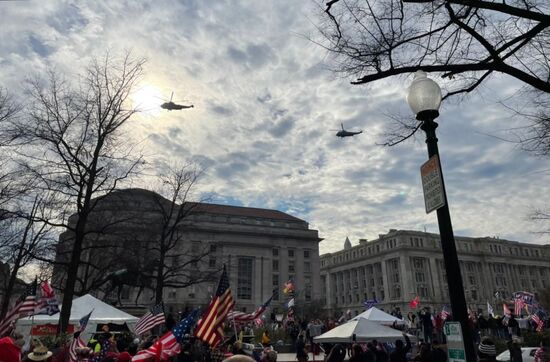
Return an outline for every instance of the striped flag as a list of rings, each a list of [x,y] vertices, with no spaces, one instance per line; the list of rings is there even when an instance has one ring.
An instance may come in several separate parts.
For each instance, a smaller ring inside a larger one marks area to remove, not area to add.
[[[135,328],[135,332],[138,336],[158,325],[165,323],[165,315],[163,303],[161,303],[151,308],[145,315],[140,318],[136,324]]]
[[[503,313],[506,317],[510,317],[511,315],[511,311],[505,302],[503,305]]]
[[[74,334],[73,339],[69,347],[69,361],[72,362],[77,362],[77,349],[86,347],[87,346],[85,342],[80,338],[80,331]]]
[[[544,327],[544,321],[539,317],[537,313],[533,313],[535,314],[531,315],[531,319],[536,325],[536,331],[541,333]]]
[[[252,313],[246,313],[238,311],[232,311],[228,313],[227,318],[233,322],[237,324],[241,323],[245,323],[255,321],[263,314],[271,302],[273,297],[272,295],[266,302],[259,307]]]
[[[0,323],[0,337],[9,334],[14,325],[16,320],[23,317],[33,314],[37,305],[36,299],[37,281],[35,278],[35,281],[27,286],[25,293],[21,297],[16,304],[13,309],[8,312],[4,318]]]
[[[47,280],[41,283],[40,288],[40,298],[38,299],[37,306],[34,313],[36,315],[43,314],[52,315],[57,313],[60,311],[57,298],[56,298],[54,290],[52,289]]]
[[[157,342],[147,349],[139,351],[132,359],[133,362],[138,361],[147,360],[151,358],[156,358],[156,360],[168,360],[170,357],[175,356],[180,353],[181,349],[180,343],[181,343],[185,335],[189,333],[191,329],[194,325],[198,316],[198,309],[192,312],[189,316],[176,325],[176,326],[173,330],[168,332],[160,338]]]
[[[223,338],[223,323],[229,312],[229,311],[233,309],[235,302],[232,296],[225,265],[222,274],[216,293],[210,303],[210,304],[198,323],[195,332],[195,336],[201,340],[207,343],[213,348],[219,344]]]
[[[514,315],[519,317],[520,315],[521,317],[521,310],[525,307],[525,303],[522,298],[516,298],[514,301]]]

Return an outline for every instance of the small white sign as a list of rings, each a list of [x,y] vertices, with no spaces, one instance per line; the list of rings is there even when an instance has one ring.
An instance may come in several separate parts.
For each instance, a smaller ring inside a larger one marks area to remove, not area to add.
[[[445,199],[439,159],[438,155],[434,155],[425,163],[420,167],[426,212],[429,213],[442,207],[445,205]]]
[[[444,333],[446,337],[447,343],[447,350],[448,354],[449,362],[466,362],[465,351],[464,346],[461,326],[459,322],[446,322],[444,326]]]

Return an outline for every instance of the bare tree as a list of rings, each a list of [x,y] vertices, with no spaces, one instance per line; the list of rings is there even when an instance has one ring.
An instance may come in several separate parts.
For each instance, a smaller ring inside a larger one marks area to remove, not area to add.
[[[46,219],[49,212],[47,202],[42,195],[36,195],[30,200],[24,200],[20,203],[21,209],[17,211],[11,211],[7,216],[0,221],[0,261],[4,262],[9,267],[3,269],[1,277],[2,283],[1,287],[4,297],[1,305],[0,316],[4,316],[9,306],[10,299],[16,287],[17,279],[22,269],[35,261],[35,256],[47,257],[56,238],[51,226],[44,222],[40,222],[36,221],[37,218]],[[28,207],[28,211],[23,209]]]
[[[120,60],[107,55],[103,59],[92,61],[83,74],[72,83],[53,71],[49,72],[49,77],[45,80],[40,79],[30,82],[29,91],[32,102],[29,107],[29,115],[24,121],[13,124],[14,133],[26,145],[19,153],[24,170],[35,180],[38,188],[55,196],[53,209],[58,211],[51,220],[43,220],[52,226],[69,230],[72,240],[67,250],[69,257],[64,260],[57,260],[57,264],[63,264],[67,277],[62,287],[63,299],[60,320],[60,331],[65,333],[68,325],[73,297],[86,234],[92,232],[87,228],[89,216],[101,199],[118,187],[120,183],[137,171],[142,159],[129,145],[126,134],[121,137],[124,126],[137,111],[128,105],[128,97],[143,73],[144,60],[133,58],[128,53]]]
[[[193,164],[183,164],[185,165],[171,167],[164,175],[160,177],[161,185],[158,196],[154,201],[154,207],[159,217],[159,223],[158,234],[152,237],[153,242],[148,243],[149,255],[153,257],[155,268],[154,274],[155,302],[159,303],[163,300],[163,288],[183,288],[204,282],[213,280],[214,276],[218,270],[209,273],[207,268],[201,268],[210,252],[210,245],[193,243],[188,239],[189,229],[194,223],[189,219],[191,214],[195,212],[200,204],[189,201],[195,186],[202,172]]]
[[[529,87],[546,95],[550,92],[550,64],[549,60],[550,30],[550,3],[545,0],[512,0],[508,1],[472,0],[331,0],[326,3],[324,23],[318,27],[325,40],[322,45],[334,55],[335,71],[358,78],[351,84],[365,84],[382,79],[412,72],[421,69],[453,80],[444,98],[471,92],[495,73],[501,73],[519,80]],[[407,122],[409,129],[405,130],[402,137],[394,137],[386,144],[393,145],[407,138],[418,129]]]

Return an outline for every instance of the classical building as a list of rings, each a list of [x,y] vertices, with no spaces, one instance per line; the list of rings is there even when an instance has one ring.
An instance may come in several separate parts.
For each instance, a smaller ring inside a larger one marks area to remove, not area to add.
[[[445,305],[449,304],[448,289],[439,235],[423,232],[391,229],[387,234],[382,234],[375,240],[360,239],[358,245],[353,246],[347,238],[342,251],[321,255],[321,293],[324,297],[325,308],[332,314],[337,315],[349,309],[354,315],[364,310],[363,302],[368,299],[375,299],[379,301],[379,307],[389,310],[397,306],[403,311],[409,311],[409,302],[418,295],[421,305],[427,305],[439,310]],[[486,310],[487,301],[496,304],[503,298],[511,298],[512,293],[518,291],[528,291],[536,293],[542,289],[550,287],[550,245],[529,244],[490,237],[459,237],[455,238],[467,303],[472,310],[479,308]]]
[[[320,299],[319,242],[318,231],[310,229],[307,222],[288,214],[275,210],[202,203],[186,203],[186,207],[191,205],[192,209],[177,229],[179,246],[170,253],[174,256],[167,263],[185,263],[186,258],[206,250],[206,255],[197,262],[190,263],[182,273],[188,276],[210,274],[214,276],[209,281],[183,288],[166,287],[163,291],[163,299],[169,310],[175,311],[207,304],[215,291],[221,272],[222,264],[226,265],[237,310],[250,312],[267,300],[275,288],[277,292],[272,307],[281,309],[284,302],[281,290],[285,282],[290,279],[294,280],[297,291],[297,302],[306,304]],[[119,244],[121,247],[108,247],[93,255],[88,252],[83,253],[83,265],[79,273],[79,280],[90,279],[88,264],[101,264],[101,275],[107,275],[123,265],[123,255],[131,253],[144,269],[152,256],[136,252],[144,241],[153,246],[159,234],[159,204],[168,205],[170,201],[153,192],[141,189],[128,189],[115,192],[100,202],[94,212],[92,219],[96,229],[109,222],[114,225],[113,232],[91,233],[86,245],[98,245]],[[123,287],[122,302],[129,307],[134,306],[139,287]],[[136,303],[141,306],[151,306],[154,286],[144,289]],[[59,250],[64,250],[63,245],[70,245],[71,233],[67,232],[60,237]],[[101,294],[105,289],[104,283],[101,288],[92,288],[91,292],[101,298],[113,297]],[[58,286],[63,285],[63,271],[58,269],[56,281]],[[81,282],[77,287],[84,291],[93,284],[88,283],[84,289]],[[113,216],[120,221],[112,223]]]

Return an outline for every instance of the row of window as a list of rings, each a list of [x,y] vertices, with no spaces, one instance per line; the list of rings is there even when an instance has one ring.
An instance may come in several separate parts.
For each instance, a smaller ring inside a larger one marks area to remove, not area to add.
[[[287,254],[288,258],[294,258],[296,250],[294,249],[287,249]],[[303,258],[305,259],[309,259],[310,257],[310,250],[303,250]],[[275,257],[279,257],[279,249],[275,248],[273,248],[272,251],[272,256]]]

